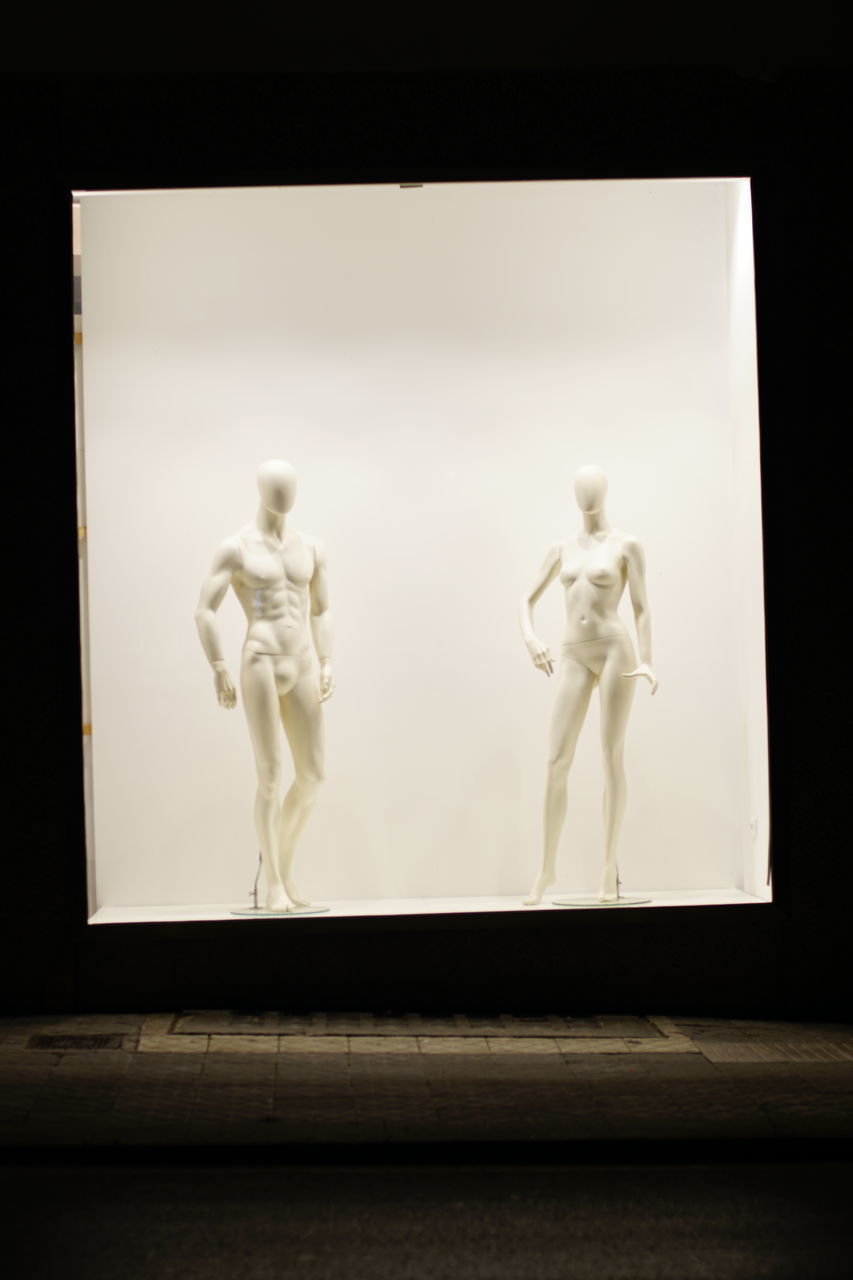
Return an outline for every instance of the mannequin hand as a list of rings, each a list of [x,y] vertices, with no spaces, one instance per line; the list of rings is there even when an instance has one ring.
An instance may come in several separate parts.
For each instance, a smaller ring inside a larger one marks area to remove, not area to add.
[[[528,643],[528,650],[536,668],[544,672],[547,676],[551,676],[554,672],[555,666],[549,650],[547,646],[541,644],[537,639]]]
[[[641,664],[634,670],[627,673],[623,673],[623,678],[634,678],[641,677],[646,679],[650,683],[652,696],[656,692],[659,683],[652,670],[647,664]]]
[[[334,690],[334,686],[331,663],[329,660],[323,660],[320,665],[320,676],[318,693],[319,702],[323,702],[331,696]]]
[[[236,706],[237,698],[235,687],[224,665],[216,665],[214,669],[214,683],[219,705],[226,709],[232,709]]]

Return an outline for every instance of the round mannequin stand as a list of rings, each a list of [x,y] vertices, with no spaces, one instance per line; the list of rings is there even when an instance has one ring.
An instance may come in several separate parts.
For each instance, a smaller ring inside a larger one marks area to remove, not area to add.
[[[272,909],[260,906],[258,900],[258,889],[262,866],[262,856],[259,852],[259,860],[252,892],[251,891],[252,907],[232,909],[229,914],[246,917],[287,917],[301,915],[321,914],[330,911],[329,907],[312,905],[300,906],[290,905],[283,909]]]
[[[636,896],[620,896],[612,900],[601,900],[593,895],[583,897],[551,900],[554,907],[569,908],[620,908],[651,903],[651,898]]]
[[[575,906],[575,908],[586,906],[642,906],[652,901],[650,897],[637,897],[631,893],[626,897],[622,897],[621,889],[622,883],[618,872],[616,872],[616,897],[596,897],[591,893],[584,897],[556,897],[551,901],[551,906]]]
[[[329,911],[330,907],[322,906],[299,907],[293,906],[279,910],[275,910],[260,906],[241,909],[232,909],[230,914],[237,916],[258,918],[263,917],[285,918],[325,913]]]

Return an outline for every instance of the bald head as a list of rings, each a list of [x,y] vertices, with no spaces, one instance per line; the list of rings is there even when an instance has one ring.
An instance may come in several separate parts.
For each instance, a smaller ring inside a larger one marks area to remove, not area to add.
[[[296,477],[292,466],[286,461],[274,459],[265,462],[260,466],[257,475],[258,488],[263,506],[274,513],[282,515],[290,511],[294,503],[296,490]]]
[[[603,508],[607,490],[607,479],[603,471],[598,465],[583,465],[576,473],[574,481],[575,496],[581,512],[585,514],[594,514]]]

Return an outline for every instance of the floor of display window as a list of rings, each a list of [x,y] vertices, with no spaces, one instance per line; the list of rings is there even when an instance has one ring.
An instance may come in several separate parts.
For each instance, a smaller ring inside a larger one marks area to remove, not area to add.
[[[537,907],[524,907],[519,896],[318,901],[316,905],[327,909],[316,916],[308,915],[304,918],[318,919],[407,915],[513,912],[535,913],[571,909],[552,905],[551,896],[568,899],[592,896],[563,891],[550,896]],[[251,917],[233,912],[245,912],[249,902],[230,904],[104,906],[95,911],[88,922],[95,925],[146,922],[244,920]],[[649,897],[648,903],[614,908],[598,908],[590,901],[590,909],[646,910],[650,907],[689,907],[763,903],[764,899],[737,889],[726,888],[683,891],[637,891],[637,896]],[[271,919],[270,915],[258,911],[258,918]],[[292,918],[303,918],[295,912]]]

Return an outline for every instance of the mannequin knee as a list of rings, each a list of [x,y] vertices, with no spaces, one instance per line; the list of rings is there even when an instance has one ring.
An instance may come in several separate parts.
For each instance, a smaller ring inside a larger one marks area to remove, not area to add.
[[[257,771],[258,791],[259,796],[266,801],[274,801],[278,799],[281,777],[281,764],[277,760],[258,765]]]
[[[605,774],[608,780],[615,781],[621,780],[624,776],[624,753],[622,745],[603,748],[603,759]]]
[[[548,766],[548,780],[550,784],[557,785],[565,784],[572,762],[573,757],[571,753],[561,753],[549,759]]]
[[[321,786],[325,779],[325,775],[322,766],[316,765],[309,768],[301,770],[297,776],[296,783],[303,801],[312,803],[316,798]]]

